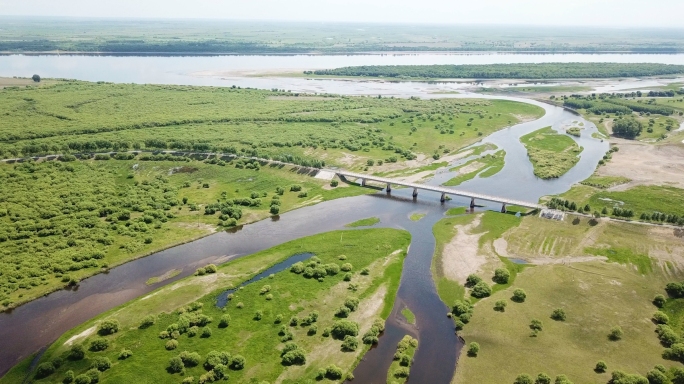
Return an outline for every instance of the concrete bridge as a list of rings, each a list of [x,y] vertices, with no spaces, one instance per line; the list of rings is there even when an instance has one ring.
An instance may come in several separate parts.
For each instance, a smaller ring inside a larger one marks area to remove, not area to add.
[[[386,191],[391,193],[392,185],[405,186],[403,187],[413,188],[413,196],[418,197],[418,190],[424,190],[441,193],[440,201],[445,202],[447,194],[448,195],[470,198],[471,200],[470,207],[474,209],[476,200],[480,200],[498,203],[502,204],[501,212],[506,212],[506,205],[512,205],[535,209],[543,209],[542,205],[534,203],[501,197],[470,192],[439,186],[432,186],[401,181],[393,179],[370,175],[351,172],[343,170],[336,170],[326,169],[322,171],[337,175],[341,178],[355,178],[361,186],[365,186],[367,181],[372,181],[386,185]]]

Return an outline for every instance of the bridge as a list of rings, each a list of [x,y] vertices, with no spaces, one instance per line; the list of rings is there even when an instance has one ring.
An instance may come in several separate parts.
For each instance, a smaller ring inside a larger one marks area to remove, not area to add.
[[[341,170],[324,169],[323,171],[338,175],[341,178],[355,178],[361,186],[366,186],[366,181],[372,181],[386,185],[386,191],[391,193],[392,185],[396,185],[411,188],[413,188],[413,197],[418,197],[418,190],[424,190],[441,193],[440,201],[445,202],[447,194],[471,199],[470,207],[474,209],[476,200],[480,200],[498,203],[502,204],[501,212],[506,212],[506,205],[512,205],[535,209],[541,209],[544,207],[536,203],[477,193],[470,192],[439,186],[432,186],[400,181],[393,179]]]

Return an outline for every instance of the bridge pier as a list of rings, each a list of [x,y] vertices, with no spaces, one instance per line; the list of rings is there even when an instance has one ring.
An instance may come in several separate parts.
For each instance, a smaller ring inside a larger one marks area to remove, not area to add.
[[[414,198],[418,196],[418,188],[414,188],[413,191],[413,196]]]
[[[391,184],[389,183],[387,183],[386,190],[386,192],[389,192],[387,193],[391,192]]]
[[[361,179],[361,186],[364,187],[366,186],[366,179]]]
[[[440,202],[444,203],[446,200],[446,193],[443,192],[441,195]]]
[[[475,198],[471,198],[470,207],[472,209],[476,208],[475,207]]]
[[[507,211],[506,207],[506,203],[504,203],[502,204],[501,213],[506,213]]]

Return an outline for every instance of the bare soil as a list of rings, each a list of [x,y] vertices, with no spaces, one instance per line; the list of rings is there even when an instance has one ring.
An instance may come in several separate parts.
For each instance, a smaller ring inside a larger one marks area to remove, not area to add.
[[[456,234],[450,242],[445,245],[441,259],[444,276],[449,279],[464,284],[468,275],[476,273],[489,261],[489,256],[479,250],[479,240],[483,233],[472,233],[473,229],[477,228],[480,224],[480,216],[476,216],[468,225],[456,225]]]
[[[651,145],[636,141],[620,139],[611,139],[612,143],[617,144],[619,151],[614,153],[611,160],[604,166],[598,167],[597,174],[603,176],[620,176],[629,178],[633,181],[612,188],[612,190],[625,190],[638,185],[668,185],[684,189],[684,148],[677,145]]]

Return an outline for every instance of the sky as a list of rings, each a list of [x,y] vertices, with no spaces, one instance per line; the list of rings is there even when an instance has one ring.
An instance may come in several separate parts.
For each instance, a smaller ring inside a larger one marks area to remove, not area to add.
[[[542,25],[558,26],[563,25],[621,27],[670,27],[683,28],[684,0],[563,0],[343,0],[103,0],[0,0],[0,16],[45,16],[139,18],[193,18],[249,20],[309,21],[332,22],[368,22],[466,24]]]

